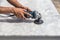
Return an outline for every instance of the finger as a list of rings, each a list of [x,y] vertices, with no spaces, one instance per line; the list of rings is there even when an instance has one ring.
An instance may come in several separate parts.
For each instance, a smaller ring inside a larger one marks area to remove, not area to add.
[[[25,19],[26,19],[26,18],[22,12],[21,14],[22,18]]]
[[[22,18],[21,14],[19,12],[18,14],[18,18]]]
[[[22,16],[21,15],[18,17],[22,19]]]
[[[28,8],[27,7],[27,11],[30,11],[31,13],[32,10]]]
[[[18,15],[16,11],[15,10],[14,14],[17,18],[18,16]]]
[[[20,13],[17,13],[15,14],[17,18],[22,18]]]
[[[23,12],[29,16],[33,16],[27,12]]]
[[[26,9],[23,9],[23,11],[26,11]]]

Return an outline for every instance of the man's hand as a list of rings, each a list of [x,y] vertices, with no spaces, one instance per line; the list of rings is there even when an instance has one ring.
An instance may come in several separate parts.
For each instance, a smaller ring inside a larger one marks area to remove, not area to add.
[[[16,0],[7,0],[9,3],[16,7],[14,10],[15,13],[14,14],[18,17],[25,19],[26,17],[23,15],[26,14],[30,16],[30,14],[24,11],[27,10],[29,12],[31,12],[31,8],[30,10],[29,8],[24,6]]]
[[[0,13],[5,13],[3,14],[9,13],[13,13],[16,17],[24,19],[25,19],[27,18],[23,15],[27,14],[25,15],[30,16],[32,15],[28,13],[25,11],[25,9],[12,7],[1,7],[0,5]]]
[[[14,11],[14,15],[16,15],[16,17],[24,19],[25,19],[27,18],[23,15],[25,14],[29,16],[30,16],[32,15],[26,12],[25,13],[25,9],[19,8],[15,8],[11,11]]]
[[[30,12],[32,10],[29,8],[24,6],[16,0],[7,0],[9,3],[18,8],[22,8]]]

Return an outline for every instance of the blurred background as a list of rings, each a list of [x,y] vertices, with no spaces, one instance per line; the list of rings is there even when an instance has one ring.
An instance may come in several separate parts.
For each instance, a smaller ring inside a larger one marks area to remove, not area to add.
[[[60,0],[52,0],[59,13],[60,13]]]

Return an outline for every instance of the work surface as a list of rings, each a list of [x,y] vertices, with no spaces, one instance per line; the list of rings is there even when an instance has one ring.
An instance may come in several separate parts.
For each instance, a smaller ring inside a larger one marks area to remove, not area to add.
[[[9,36],[14,35],[20,35],[24,36],[25,35],[26,36],[31,35],[29,36],[34,35],[39,35],[37,36],[42,35],[51,35],[49,36],[53,35],[51,36],[56,35],[60,35],[60,16],[57,11],[52,2],[50,1],[52,0],[37,0],[37,3],[38,1],[36,8],[37,8],[37,12],[38,10],[41,14],[42,16],[42,20],[45,22],[43,24],[39,25],[33,23],[33,20],[22,20],[18,19],[15,17],[8,17],[8,14],[0,14],[0,35],[11,35]],[[33,7],[32,6],[32,8],[33,8]]]

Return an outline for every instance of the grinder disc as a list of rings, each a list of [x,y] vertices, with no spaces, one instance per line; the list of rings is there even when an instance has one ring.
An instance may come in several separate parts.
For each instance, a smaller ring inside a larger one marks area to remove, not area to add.
[[[38,20],[40,21],[36,20],[33,22],[36,24],[42,24],[43,22],[43,20]]]

